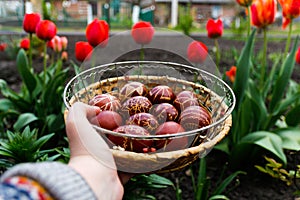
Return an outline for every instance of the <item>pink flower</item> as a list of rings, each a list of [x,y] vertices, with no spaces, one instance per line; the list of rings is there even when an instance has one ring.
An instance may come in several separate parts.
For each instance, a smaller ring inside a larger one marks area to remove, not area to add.
[[[48,46],[49,46],[56,52],[61,52],[63,48],[62,47],[62,42],[60,37],[56,35],[57,36],[55,36],[49,41]]]

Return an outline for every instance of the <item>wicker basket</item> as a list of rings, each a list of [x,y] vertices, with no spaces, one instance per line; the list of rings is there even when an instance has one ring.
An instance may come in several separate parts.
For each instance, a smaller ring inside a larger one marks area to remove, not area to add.
[[[184,168],[200,157],[204,157],[218,142],[222,140],[229,131],[232,123],[231,118],[231,113],[235,104],[235,97],[229,86],[216,76],[194,67],[190,66],[167,62],[143,61],[145,62],[126,62],[112,63],[100,66],[87,70],[76,76],[67,84],[64,94],[65,107],[69,108],[75,102],[80,101],[86,103],[96,94],[109,93],[117,96],[120,88],[130,81],[138,81],[143,83],[150,88],[160,84],[169,85],[176,94],[183,90],[190,90],[197,94],[200,102],[210,111],[212,118],[212,123],[208,126],[199,129],[177,134],[153,136],[142,136],[128,135],[135,140],[164,140],[185,137],[189,137],[190,144],[188,148],[171,151],[159,151],[152,153],[139,153],[117,149],[111,149],[113,155],[115,159],[118,170],[131,173],[147,173],[151,172],[160,173],[170,172]],[[120,134],[95,126],[94,128],[103,136],[109,134],[120,136]],[[104,137],[103,138],[109,143],[109,140]],[[67,108],[65,113],[67,115]]]

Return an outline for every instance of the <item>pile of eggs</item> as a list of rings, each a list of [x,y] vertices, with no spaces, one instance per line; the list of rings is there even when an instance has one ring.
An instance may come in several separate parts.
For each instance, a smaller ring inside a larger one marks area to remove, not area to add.
[[[189,143],[188,138],[184,137],[169,139],[152,140],[146,139],[137,139],[126,137],[126,134],[143,136],[154,135],[161,135],[179,133],[196,129],[209,125],[211,122],[211,116],[209,111],[199,101],[196,94],[191,91],[185,90],[176,94],[168,85],[158,85],[148,89],[143,83],[137,82],[129,82],[120,89],[118,97],[108,93],[95,95],[89,102],[89,105],[98,106],[101,111],[92,121],[92,123],[99,126],[104,129],[124,134],[124,137],[108,134],[106,135],[110,142],[115,146],[121,147],[128,151],[141,152],[145,153],[157,151],[159,149],[163,149],[163,151],[172,151],[187,148]]]

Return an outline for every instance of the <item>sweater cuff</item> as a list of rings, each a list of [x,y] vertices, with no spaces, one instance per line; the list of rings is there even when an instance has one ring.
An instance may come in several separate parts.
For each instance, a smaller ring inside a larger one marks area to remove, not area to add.
[[[81,177],[78,173],[68,166],[62,163],[56,162],[42,162],[40,163],[31,163],[19,164],[5,172],[2,176],[0,180],[2,182],[6,179],[15,176],[25,176],[38,182],[44,187],[51,196],[58,200],[72,200],[76,199],[87,200],[96,200],[96,197],[86,181]]]

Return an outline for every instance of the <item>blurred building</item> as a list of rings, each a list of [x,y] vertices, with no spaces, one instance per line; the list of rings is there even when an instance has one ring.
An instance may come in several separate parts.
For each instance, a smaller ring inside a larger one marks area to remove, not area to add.
[[[178,10],[190,7],[188,11],[195,23],[201,25],[209,18],[222,18],[224,22],[225,26],[229,26],[234,17],[240,8],[236,5],[235,0],[62,0],[0,0],[0,23],[5,23],[5,21],[16,20],[21,20],[25,12],[40,12],[45,18],[49,18],[58,23],[61,23],[65,26],[70,26],[87,24],[96,17],[98,18],[107,20],[111,26],[126,26],[130,27],[135,20],[142,20],[151,22],[156,26],[160,26],[164,27],[169,26],[173,27],[177,25],[178,21],[182,13]]]

